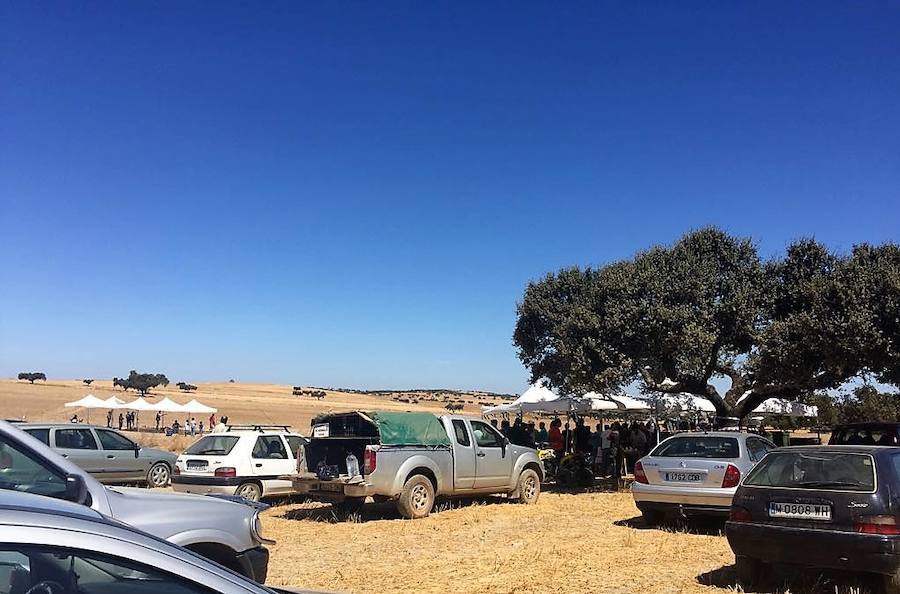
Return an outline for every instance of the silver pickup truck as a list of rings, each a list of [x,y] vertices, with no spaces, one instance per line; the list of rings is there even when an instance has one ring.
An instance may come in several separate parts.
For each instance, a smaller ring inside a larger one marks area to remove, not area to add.
[[[436,498],[499,493],[507,493],[511,498],[524,503],[537,502],[544,470],[535,450],[512,444],[492,426],[480,419],[453,415],[438,416],[430,413],[376,411],[321,415],[313,420],[310,440],[298,460],[297,474],[289,476],[295,491],[317,500],[330,501],[346,512],[357,508],[370,496],[377,501],[394,500],[401,515],[409,519],[427,516],[432,509]]]

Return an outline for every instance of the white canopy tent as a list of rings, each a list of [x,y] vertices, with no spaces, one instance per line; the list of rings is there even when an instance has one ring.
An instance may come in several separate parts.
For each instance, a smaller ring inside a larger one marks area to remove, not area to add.
[[[562,396],[552,391],[538,382],[532,385],[514,401],[492,407],[482,407],[482,415],[535,413],[539,414],[560,414],[575,413],[588,414],[608,411],[629,412],[647,412],[651,409],[647,403],[624,395],[603,395],[592,392],[580,397],[568,395]]]
[[[183,405],[182,406],[183,412],[197,414],[207,414],[216,413],[217,409],[203,404],[193,398],[191,401]]]
[[[64,404],[65,407],[76,408],[83,408],[87,410],[88,421],[90,422],[90,412],[92,409],[103,408],[109,408],[107,402],[91,394],[89,394],[78,400]]]
[[[179,404],[167,397],[152,405],[154,410],[160,411],[165,413],[168,412],[179,413],[186,412],[183,405]]]
[[[611,395],[601,394],[594,392],[584,394],[584,398],[590,400],[592,410],[617,410],[623,412],[650,412],[650,406],[647,402],[622,394]]]
[[[138,411],[154,411],[158,410],[155,404],[150,403],[144,398],[139,397],[133,401],[124,405],[122,408]]]
[[[126,402],[116,396],[111,396],[103,401],[106,403],[106,408],[111,409],[116,409],[125,408]]]

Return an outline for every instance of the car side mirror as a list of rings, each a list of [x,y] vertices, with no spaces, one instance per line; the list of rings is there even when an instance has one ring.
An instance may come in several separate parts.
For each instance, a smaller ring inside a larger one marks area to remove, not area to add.
[[[135,442],[134,447],[134,457],[137,459],[141,450],[141,446]]]
[[[66,481],[65,500],[80,504],[86,504],[89,495],[87,486],[82,476],[77,474],[68,474],[65,478]]]

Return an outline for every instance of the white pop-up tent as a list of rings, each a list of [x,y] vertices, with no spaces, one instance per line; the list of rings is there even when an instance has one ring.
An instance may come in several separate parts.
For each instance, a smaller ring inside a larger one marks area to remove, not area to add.
[[[76,408],[83,408],[87,410],[88,421],[90,421],[90,410],[100,408],[108,408],[108,404],[103,400],[91,394],[89,394],[78,400],[64,404],[65,407]]]
[[[127,403],[116,396],[111,396],[103,401],[106,403],[106,408],[111,409],[115,409],[126,408],[124,405]]]
[[[649,412],[650,406],[647,402],[622,394],[607,395],[594,392],[584,394],[584,398],[590,401],[592,410],[617,410],[621,412]]]
[[[207,414],[216,413],[217,409],[203,404],[193,398],[191,401],[181,406],[183,411],[183,412],[197,414]]]
[[[560,396],[538,382],[536,382],[512,402],[502,404],[490,407],[482,407],[482,415],[519,413],[524,412],[535,412],[539,410],[562,408],[564,412],[569,410],[570,401],[561,401]]]
[[[121,407],[131,410],[140,411],[154,411],[158,410],[155,404],[150,403],[144,398],[138,397],[134,401],[125,404]]]
[[[154,409],[163,412],[167,412],[180,413],[185,412],[183,405],[180,404],[166,397],[161,400],[153,405]]]

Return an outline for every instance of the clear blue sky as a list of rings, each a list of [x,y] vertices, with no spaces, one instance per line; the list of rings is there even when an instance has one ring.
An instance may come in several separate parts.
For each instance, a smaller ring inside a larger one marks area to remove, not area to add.
[[[40,369],[52,377],[111,377],[135,369],[166,373],[174,381],[237,380],[362,387],[449,387],[520,391],[528,378],[511,345],[516,303],[528,281],[567,264],[602,264],[709,223],[757,239],[764,255],[775,255],[793,238],[812,234],[836,248],[900,238],[900,4],[892,2],[727,3],[207,2],[12,2],[0,5],[0,271],[0,375]]]

